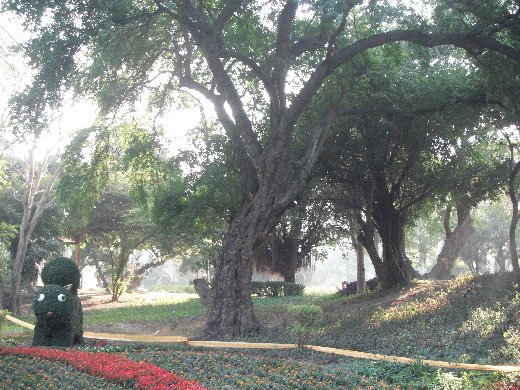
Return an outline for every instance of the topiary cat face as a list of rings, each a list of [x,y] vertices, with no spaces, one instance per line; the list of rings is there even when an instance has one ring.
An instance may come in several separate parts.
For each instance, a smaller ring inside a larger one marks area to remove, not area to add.
[[[58,327],[71,319],[73,308],[73,300],[70,291],[73,285],[68,285],[64,287],[57,285],[51,284],[45,286],[37,292],[33,301],[33,308],[37,321],[41,322],[45,327],[50,328]]]

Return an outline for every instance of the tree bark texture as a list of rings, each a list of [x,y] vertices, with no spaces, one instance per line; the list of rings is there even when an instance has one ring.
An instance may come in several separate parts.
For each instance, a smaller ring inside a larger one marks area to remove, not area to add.
[[[255,250],[263,243],[280,219],[285,207],[278,208],[272,206],[279,195],[275,192],[281,186],[261,186],[252,202],[242,204],[236,216],[231,222],[229,229],[224,239],[221,250],[215,261],[215,276],[212,282],[212,306],[208,316],[207,327],[205,335],[211,338],[229,339],[238,336],[243,336],[258,330],[258,325],[253,312],[250,283],[252,278]],[[283,176],[276,176],[279,182]]]
[[[385,267],[382,259],[378,252],[376,243],[374,238],[376,233],[370,218],[369,222],[365,222],[360,219],[361,228],[362,228],[357,238],[366,250],[370,260],[373,264],[377,279],[381,280],[385,278]]]
[[[381,215],[375,218],[383,249],[382,255],[384,267],[384,275],[381,275],[380,281],[383,287],[390,287],[406,285],[409,281],[411,277],[411,268],[405,250],[404,218],[389,205],[385,210],[380,209]]]
[[[225,238],[222,250],[216,260],[215,269],[215,275],[213,279],[211,300],[212,304],[207,316],[207,327],[205,331],[206,336],[210,338],[217,338],[228,339],[238,336],[248,334],[259,329],[253,311],[250,282],[252,277],[253,264],[253,245],[254,239],[253,234],[253,217],[247,214],[240,218],[236,218],[232,221],[230,229]]]
[[[445,279],[449,277],[453,268],[458,255],[470,236],[474,230],[473,227],[473,223],[470,212],[472,210],[461,202],[457,202],[457,225],[452,232],[448,229],[446,229],[446,239],[437,259],[436,263],[429,273],[429,277],[435,279]]]

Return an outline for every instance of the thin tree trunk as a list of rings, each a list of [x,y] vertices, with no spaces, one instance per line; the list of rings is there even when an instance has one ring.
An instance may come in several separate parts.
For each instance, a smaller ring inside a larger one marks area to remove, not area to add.
[[[375,240],[375,229],[373,225],[371,216],[367,217],[367,222],[363,221],[360,214],[358,215],[358,219],[361,229],[360,233],[358,235],[357,239],[363,246],[367,252],[372,263],[373,264],[377,279],[378,279],[382,285],[386,279],[386,274],[384,264],[379,254]]]
[[[23,211],[22,220],[20,225],[18,245],[12,272],[9,300],[10,311],[15,315],[20,315],[20,292],[21,276],[26,252],[31,235],[37,223],[49,201],[50,193],[54,184],[61,173],[64,164],[59,165],[47,182],[44,190],[33,213],[34,198],[39,189],[42,178],[48,167],[48,160],[46,157],[37,171],[35,171],[34,158],[34,146],[30,153],[27,165],[28,169],[26,182],[27,186],[22,201]]]
[[[509,240],[511,261],[514,273],[520,273],[520,269],[518,257],[516,237],[516,229],[518,222],[520,218],[518,201],[515,190],[515,186],[516,178],[520,169],[520,161],[518,161],[511,170],[508,183],[508,190],[512,206],[512,214],[509,233]]]
[[[472,220],[470,212],[470,208],[459,202],[457,205],[457,226],[452,232],[448,229],[446,229],[446,239],[442,248],[437,258],[437,262],[429,273],[429,277],[435,279],[445,279],[449,277],[453,268],[458,255],[466,243],[473,230]],[[449,212],[447,208],[446,216],[449,217]]]
[[[3,305],[4,291],[4,285],[3,280],[1,274],[0,276],[0,309],[3,309]]]
[[[101,282],[102,286],[102,288],[106,290],[108,292],[110,292],[109,285],[109,283],[102,269],[99,261],[96,261],[95,264],[96,271],[99,278]]]
[[[125,237],[120,237],[120,244],[119,253],[116,255],[115,264],[113,262],[112,277],[112,296],[111,301],[115,303],[126,290],[126,277],[125,273],[127,269],[129,259],[131,252],[127,245],[127,241]]]
[[[81,241],[82,241],[81,237],[77,237],[75,240],[75,259],[76,263],[80,268],[81,258]]]
[[[365,291],[366,280],[365,276],[364,255],[364,248],[362,244],[359,240],[355,239],[356,240],[352,240],[352,245],[356,253],[357,267],[357,294],[363,294]]]
[[[494,271],[497,272],[501,274],[505,272],[506,272],[505,256],[504,251],[503,243],[501,243],[497,245],[497,254],[495,260],[495,264],[499,267],[497,268],[499,269]]]

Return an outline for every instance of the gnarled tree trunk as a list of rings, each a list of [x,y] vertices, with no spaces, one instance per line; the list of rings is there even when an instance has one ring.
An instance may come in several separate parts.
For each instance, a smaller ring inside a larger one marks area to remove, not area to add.
[[[471,208],[465,205],[461,202],[457,202],[457,226],[452,232],[449,226],[449,220],[451,212],[451,207],[446,208],[445,223],[446,240],[437,258],[437,262],[429,273],[429,277],[435,279],[445,279],[449,277],[458,255],[472,233],[474,231],[470,212]]]
[[[206,337],[228,339],[258,330],[258,325],[253,310],[250,285],[253,271],[253,249],[256,239],[255,228],[256,218],[250,213],[243,211],[243,216],[234,219],[225,238],[222,249],[216,260],[215,269],[215,274],[212,285],[211,306],[207,315],[207,326],[205,331]]]
[[[396,195],[393,191],[389,191],[385,179],[381,177],[375,177],[373,188],[373,206],[372,217],[376,228],[381,239],[382,247],[382,263],[376,271],[376,274],[382,286],[385,288],[407,285],[415,273],[405,252],[405,212],[396,208]]]
[[[378,229],[381,239],[383,250],[382,256],[384,265],[384,275],[380,280],[383,287],[392,287],[400,285],[406,285],[412,276],[412,271],[410,262],[406,255],[405,250],[404,217],[398,213],[389,206],[384,213],[385,216],[375,221],[378,225]]]

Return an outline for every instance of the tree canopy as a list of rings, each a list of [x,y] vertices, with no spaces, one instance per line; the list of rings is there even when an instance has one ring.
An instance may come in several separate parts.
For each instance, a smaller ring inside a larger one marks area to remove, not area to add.
[[[36,1],[6,0],[3,7],[23,17],[25,27],[35,33],[25,50],[35,71],[34,83],[13,101],[13,106],[22,125],[38,129],[45,125],[47,112],[59,106],[65,92],[72,89],[83,96],[96,98],[105,115],[147,103],[159,114],[168,110],[181,90],[210,101],[233,154],[241,193],[240,202],[230,222],[215,261],[216,273],[212,287],[212,307],[208,314],[207,335],[227,338],[248,333],[257,328],[250,295],[250,285],[254,253],[309,183],[311,172],[326,142],[329,131],[344,107],[345,98],[364,70],[356,68],[376,48],[382,47],[382,58],[391,62],[397,41],[427,48],[442,46],[461,49],[477,60],[488,53],[515,68],[520,61],[519,19],[518,4],[513,1],[437,1],[424,3],[422,8],[388,1],[254,1],[124,0],[102,1]],[[371,127],[385,132],[385,124],[377,123]],[[390,284],[401,282],[402,276],[390,278]]]

